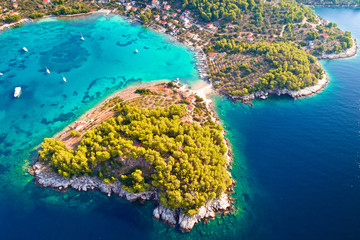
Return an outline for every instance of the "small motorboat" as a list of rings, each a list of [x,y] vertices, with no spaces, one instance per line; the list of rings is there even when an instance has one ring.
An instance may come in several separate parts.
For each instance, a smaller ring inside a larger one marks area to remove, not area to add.
[[[138,49],[135,49],[135,52],[138,53]]]
[[[64,83],[65,82],[67,82],[66,78],[62,75]]]
[[[3,76],[3,73],[0,72],[0,76]]]
[[[85,40],[81,32],[80,31],[81,37],[80,38],[83,42]]]
[[[50,70],[46,67],[46,73],[49,74],[50,74]]]
[[[28,49],[25,47],[21,48],[24,50],[22,51],[28,52]]]
[[[15,87],[14,96],[15,98],[19,98],[21,94],[21,87]]]

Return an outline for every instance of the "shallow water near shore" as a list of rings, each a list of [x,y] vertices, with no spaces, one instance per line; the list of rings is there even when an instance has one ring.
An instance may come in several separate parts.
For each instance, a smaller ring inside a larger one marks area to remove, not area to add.
[[[213,96],[214,106],[231,142],[235,154],[231,172],[237,183],[233,196],[236,200],[234,214],[196,225],[190,233],[183,233],[154,220],[152,216],[153,204],[130,203],[115,196],[109,198],[98,191],[78,192],[72,190],[62,193],[42,188],[33,184],[31,176],[26,175],[31,149],[41,142],[43,137],[50,137],[107,96],[131,83],[161,79],[173,79],[177,77],[188,83],[196,83],[197,73],[191,61],[195,61],[192,54],[181,45],[170,43],[167,37],[128,23],[119,17],[92,16],[67,20],[48,19],[5,32],[0,33],[0,50],[0,71],[5,75],[0,77],[0,92],[3,97],[0,103],[0,229],[3,239],[265,239],[360,239],[360,161],[359,157],[360,107],[360,58],[321,62],[329,75],[329,85],[318,95],[297,100],[284,97],[255,102],[253,107],[233,103],[223,97]],[[360,40],[360,11],[344,9],[319,9],[315,11],[327,20],[336,21],[343,29],[351,31]],[[12,98],[13,88],[18,85],[23,86],[23,95],[17,100]],[[20,51],[25,45],[30,51],[26,54]],[[46,76],[44,64],[50,69],[51,74]],[[63,84],[61,73],[67,78],[68,82]],[[80,30],[85,38],[85,42],[80,41]],[[140,50],[138,55],[133,53],[134,49]]]

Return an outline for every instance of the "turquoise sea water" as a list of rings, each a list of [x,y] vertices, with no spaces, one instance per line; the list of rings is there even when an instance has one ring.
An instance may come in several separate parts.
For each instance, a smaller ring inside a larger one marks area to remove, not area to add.
[[[232,172],[237,183],[233,197],[237,198],[234,213],[224,217],[220,216],[206,224],[200,223],[189,233],[183,233],[152,219],[153,204],[129,203],[116,197],[108,197],[96,191],[84,192],[69,191],[64,194],[36,186],[26,173],[31,149],[41,142],[42,138],[51,136],[106,96],[130,83],[180,77],[185,82],[191,83],[197,80],[193,55],[182,46],[170,43],[167,37],[128,23],[119,17],[92,16],[68,20],[48,20],[29,24],[23,27],[0,33],[0,72],[5,73],[0,78],[0,92],[3,97],[0,103],[0,239],[244,239],[360,239],[360,161],[359,157],[360,107],[360,58],[322,62],[330,77],[330,83],[325,90],[315,96],[294,101],[285,97],[256,102],[252,108],[238,103],[234,104],[222,97],[214,96],[215,107],[232,143],[235,157]],[[360,39],[360,11],[343,9],[315,9],[326,20],[334,21]],[[23,94],[20,99],[12,99],[13,90],[16,85],[23,86]],[[24,45],[30,50],[27,54],[20,51]],[[45,65],[50,69],[51,75],[45,75]],[[87,41],[80,41],[80,31]],[[67,83],[62,82],[62,73],[67,79]],[[139,54],[134,54],[135,49],[139,49]]]

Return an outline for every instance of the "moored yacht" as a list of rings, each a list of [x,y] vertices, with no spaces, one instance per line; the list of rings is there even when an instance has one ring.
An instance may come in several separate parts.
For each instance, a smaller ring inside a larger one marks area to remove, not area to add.
[[[46,73],[49,74],[50,74],[50,70],[46,67]]]
[[[19,98],[21,94],[21,87],[15,87],[14,96],[15,98]]]
[[[64,83],[65,82],[67,82],[66,77],[65,79],[64,75],[62,75]]]
[[[24,50],[22,51],[28,52],[28,49],[25,47],[21,48]]]

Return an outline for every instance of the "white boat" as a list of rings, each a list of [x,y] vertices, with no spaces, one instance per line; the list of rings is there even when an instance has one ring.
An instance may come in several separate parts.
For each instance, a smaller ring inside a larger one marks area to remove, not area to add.
[[[138,53],[138,49],[135,49],[135,52]]]
[[[62,75],[63,77],[63,81],[66,82],[67,82],[66,78]]]
[[[49,74],[50,74],[50,70],[46,67],[46,73]]]
[[[21,48],[24,50],[22,51],[28,52],[28,49],[25,47]]]
[[[21,87],[15,87],[14,96],[15,98],[19,98],[21,94]]]
[[[0,73],[0,76],[3,76],[3,73]]]
[[[80,31],[81,37],[80,39],[83,41],[85,40],[81,32]]]

